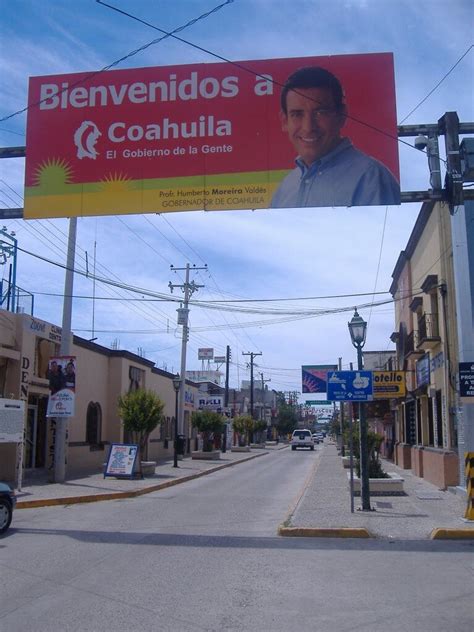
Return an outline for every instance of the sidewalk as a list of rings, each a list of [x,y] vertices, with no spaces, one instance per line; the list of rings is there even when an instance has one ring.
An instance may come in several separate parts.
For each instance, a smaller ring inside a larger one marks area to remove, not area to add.
[[[339,537],[374,537],[384,539],[474,539],[474,523],[463,521],[466,507],[465,497],[450,491],[444,491],[387,461],[382,461],[385,472],[396,472],[403,478],[405,496],[371,496],[371,512],[357,511],[361,504],[360,497],[354,497],[354,513],[351,513],[350,492],[348,475],[349,469],[344,469],[335,444],[325,443],[308,484],[285,522],[279,529],[279,534],[286,536]]]
[[[229,451],[221,454],[221,458],[216,461],[194,460],[189,457],[179,460],[177,469],[173,467],[173,460],[159,461],[154,476],[148,476],[143,479],[132,480],[128,479],[104,478],[103,473],[94,473],[77,477],[71,476],[64,484],[48,483],[45,479],[31,480],[24,481],[21,491],[16,490],[17,502],[16,510],[21,509],[59,505],[94,502],[104,500],[135,497],[154,491],[166,488],[267,454],[274,447],[269,447],[265,449],[253,449],[250,453]]]

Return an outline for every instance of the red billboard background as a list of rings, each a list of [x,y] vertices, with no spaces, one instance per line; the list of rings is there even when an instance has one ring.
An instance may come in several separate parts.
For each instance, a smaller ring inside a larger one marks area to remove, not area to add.
[[[188,209],[184,207],[169,209],[161,207],[159,191],[213,185],[256,185],[262,188],[259,204],[244,204],[251,199],[243,195],[240,204],[222,204],[222,208],[266,208],[277,181],[294,166],[295,152],[281,126],[279,115],[280,87],[291,73],[302,66],[319,65],[333,72],[343,84],[349,117],[343,131],[359,149],[383,162],[398,179],[399,173],[393,62],[392,53],[281,59],[159,67],[30,78],[25,187],[25,217],[38,217],[116,213],[118,183],[134,183],[134,208],[118,211],[130,213]],[[136,197],[136,191],[143,188],[154,192],[156,203]],[[102,193],[100,204],[94,201],[94,193]],[[110,193],[110,206],[103,191]],[[202,208],[191,203],[188,208]]]

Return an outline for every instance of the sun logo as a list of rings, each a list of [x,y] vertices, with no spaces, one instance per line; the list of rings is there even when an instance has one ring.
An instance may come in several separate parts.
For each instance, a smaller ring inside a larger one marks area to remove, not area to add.
[[[34,171],[33,178],[34,186],[39,186],[45,189],[53,189],[58,190],[67,185],[73,182],[73,171],[70,165],[62,158],[50,158],[39,164]]]
[[[96,124],[90,121],[83,121],[79,128],[78,128],[74,134],[74,140],[77,150],[77,159],[87,158],[94,159],[99,155],[95,148],[97,141],[101,134]]]

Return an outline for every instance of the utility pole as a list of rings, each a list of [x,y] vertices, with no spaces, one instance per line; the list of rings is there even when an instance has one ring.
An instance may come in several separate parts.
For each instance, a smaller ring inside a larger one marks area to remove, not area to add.
[[[63,309],[62,328],[60,350],[60,356],[66,356],[70,355],[72,339],[71,327],[72,321],[72,304],[74,273],[75,256],[77,225],[77,217],[70,217],[69,224],[68,247],[64,290]],[[67,426],[68,418],[55,418],[54,464],[54,483],[63,483],[65,480],[66,466],[66,454]]]
[[[264,387],[265,383],[271,382],[271,379],[268,379],[264,380],[263,372],[260,373],[261,378],[261,382],[262,400],[262,413],[261,417],[264,421],[265,420],[265,416],[266,408],[265,403],[266,405],[265,398],[265,394]]]
[[[456,112],[446,112],[439,122],[440,128],[445,137],[447,163],[446,186],[451,217],[453,265],[454,271],[458,342],[458,362],[463,363],[471,363],[474,359],[474,267],[472,260],[474,253],[474,233],[472,225],[474,218],[474,204],[471,200],[465,203],[466,193],[463,189],[462,169],[459,144],[460,124]],[[464,470],[466,453],[474,452],[474,406],[461,401],[459,394],[459,383],[457,384],[456,410],[458,433],[459,477],[462,485],[465,475]],[[454,371],[459,375],[457,366]]]
[[[227,410],[228,407],[229,401],[229,368],[231,356],[231,350],[229,345],[227,345],[226,350],[226,370],[225,383],[224,402],[224,406]]]
[[[250,413],[252,418],[254,418],[254,361],[254,357],[258,356],[263,354],[260,352],[242,352],[242,355],[246,356],[250,356],[250,369],[251,373],[250,378]]]
[[[193,293],[203,286],[189,280],[191,265],[188,263],[185,268],[176,268],[171,264],[170,269],[175,272],[185,270],[185,282],[182,284],[172,284],[170,280],[168,285],[172,293],[174,288],[180,288],[184,294],[183,306],[178,309],[178,324],[182,324],[181,368],[181,379],[178,402],[178,432],[183,435],[184,429],[185,386],[186,378],[186,354],[187,342],[189,338],[188,316],[189,314],[189,300]],[[193,265],[192,270],[207,270],[207,264],[203,267],[197,267]]]

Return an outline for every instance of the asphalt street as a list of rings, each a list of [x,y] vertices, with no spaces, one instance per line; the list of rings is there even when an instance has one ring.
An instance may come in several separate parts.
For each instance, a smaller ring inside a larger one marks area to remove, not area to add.
[[[317,474],[323,450],[296,452],[281,450],[157,491],[134,497],[94,503],[51,506],[17,511],[11,532],[0,540],[0,632],[93,631],[236,631],[381,630],[437,631],[469,629],[472,618],[472,543],[422,540],[368,540],[325,538],[284,538],[276,536],[276,527],[292,515]]]

